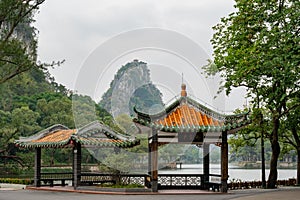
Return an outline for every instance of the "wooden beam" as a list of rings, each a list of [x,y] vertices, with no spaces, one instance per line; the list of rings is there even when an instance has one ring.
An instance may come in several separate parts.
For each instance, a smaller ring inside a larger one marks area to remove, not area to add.
[[[227,183],[228,177],[228,148],[227,135],[227,131],[223,131],[222,134],[221,154],[221,192],[226,193],[227,193],[228,189]]]

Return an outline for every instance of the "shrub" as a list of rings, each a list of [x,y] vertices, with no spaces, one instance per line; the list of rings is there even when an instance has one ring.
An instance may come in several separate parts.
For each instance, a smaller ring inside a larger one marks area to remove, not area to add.
[[[16,184],[30,185],[33,184],[34,181],[31,179],[26,179],[10,178],[0,178],[0,183]]]

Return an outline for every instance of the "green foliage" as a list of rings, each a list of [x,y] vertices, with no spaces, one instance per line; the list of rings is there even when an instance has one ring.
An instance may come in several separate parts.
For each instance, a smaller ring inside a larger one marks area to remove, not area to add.
[[[111,154],[105,158],[102,162],[105,166],[106,167],[102,168],[103,171],[107,171],[117,175],[120,174],[125,174],[129,172],[133,167],[133,163],[128,161],[130,161],[130,159],[129,155],[125,152],[120,152],[122,153]]]
[[[132,135],[138,132],[138,130],[132,121],[132,118],[126,114],[121,114],[115,118],[115,120],[121,129],[125,132],[131,135]]]
[[[96,113],[96,104],[89,96],[73,95],[72,98],[73,107],[72,109],[74,117],[75,122],[77,127],[80,127],[85,125],[96,120],[97,120]]]
[[[258,108],[267,108],[269,114],[272,126],[272,132],[269,136],[272,148],[272,157],[270,167],[271,167],[269,179],[270,188],[275,187],[277,176],[277,162],[280,152],[280,148],[278,140],[279,134],[280,120],[295,108],[300,106],[299,100],[294,106],[289,106],[288,102],[292,99],[299,95],[300,91],[300,45],[299,47],[300,39],[299,25],[300,13],[300,2],[295,0],[276,0],[266,1],[256,0],[250,1],[236,0],[236,12],[229,14],[229,16],[222,18],[220,23],[213,28],[215,32],[211,41],[213,45],[214,53],[214,65],[221,74],[225,81],[222,86],[226,89],[226,93],[229,94],[233,88],[243,86],[247,88],[248,94],[254,102],[253,107]]]
[[[141,135],[143,136],[137,136],[137,140],[138,139],[140,140],[140,144],[127,150],[127,151],[139,154],[141,154],[142,157],[144,155],[142,154],[148,153],[148,139],[146,135]]]
[[[202,162],[201,156],[202,158],[202,154],[200,154],[200,148],[195,145],[188,145],[188,147],[184,152],[183,157],[182,155],[181,161],[183,161],[185,163],[189,164],[189,163],[191,164],[200,163],[200,159]]]
[[[0,178],[0,183],[15,184],[31,185],[34,183],[34,180],[30,179],[26,179],[12,178]]]
[[[133,109],[135,107],[139,110],[144,112],[148,112],[156,113],[162,110],[163,107],[162,96],[161,92],[152,84],[146,84],[148,85],[144,85],[136,90],[130,99],[129,106],[129,108],[132,108],[131,113],[129,114],[133,114]]]
[[[8,151],[8,145],[7,145],[9,142],[17,137],[16,132],[17,132],[16,128],[12,127],[11,124],[11,113],[0,110],[0,136],[1,134],[0,141],[0,152],[3,151]]]
[[[21,159],[25,168],[21,169],[27,174],[30,173],[33,174],[34,160],[34,156],[35,154],[33,150],[23,149],[16,152],[16,156],[20,158],[20,161]],[[30,170],[32,169],[32,173],[31,172]],[[23,169],[27,169],[27,171],[25,170]]]
[[[0,156],[7,158],[15,158],[19,161],[22,161],[25,168],[33,166],[33,152],[22,149],[17,149],[13,144],[14,140],[31,135],[54,124],[62,124],[72,128],[77,128],[95,120],[99,120],[110,126],[115,130],[122,133],[122,131],[117,125],[111,115],[103,108],[95,103],[90,97],[73,94],[64,86],[55,82],[54,78],[50,76],[47,67],[62,63],[42,64],[37,61],[37,31],[33,25],[34,20],[33,16],[44,0],[27,0],[23,1],[15,0],[1,0],[0,3],[0,102]],[[64,149],[62,150],[54,150],[42,151],[43,155],[43,164],[47,165],[66,164],[71,164],[70,149]],[[95,161],[87,151],[83,151],[83,157],[84,161],[89,162]],[[21,167],[18,165],[13,165],[17,168]],[[11,159],[8,164],[15,160]],[[116,77],[121,76],[118,73]]]
[[[44,127],[48,127],[54,124],[63,124],[67,126],[68,127],[72,128],[74,127],[74,123],[72,109],[72,103],[70,99],[66,97],[61,98],[53,100],[48,102],[44,99],[42,99],[38,100],[37,105],[37,110],[40,114],[42,116],[42,120],[40,122],[41,126]]]
[[[283,2],[279,1],[254,1],[250,2],[242,1],[237,1],[236,7],[237,11],[226,17],[221,19],[221,23],[214,27],[215,33],[212,40],[211,39],[214,49],[214,63],[225,79],[225,87],[228,94],[231,91],[232,87],[245,86],[249,89],[249,93],[263,96],[262,100],[271,106],[275,106],[294,94],[296,88],[299,87],[299,34],[299,11],[300,6],[298,1],[287,1]]]
[[[10,79],[20,74],[33,68],[40,68],[43,66],[36,62],[36,54],[37,46],[36,29],[32,25],[34,12],[38,9],[39,5],[43,3],[43,0],[28,0],[24,1],[14,0],[1,0],[0,3],[0,64],[0,84],[5,82]]]
[[[40,130],[40,126],[38,125],[37,120],[40,116],[39,113],[35,112],[31,110],[27,107],[20,107],[22,108],[17,108],[12,111],[12,123],[13,127],[17,127],[17,130],[20,136],[24,136],[23,137],[31,135],[39,130]]]
[[[167,163],[173,162],[179,159],[180,159],[180,155],[183,155],[184,150],[185,146],[184,144],[168,144],[170,145],[165,145],[160,147],[159,150],[159,154],[160,158],[164,160]]]

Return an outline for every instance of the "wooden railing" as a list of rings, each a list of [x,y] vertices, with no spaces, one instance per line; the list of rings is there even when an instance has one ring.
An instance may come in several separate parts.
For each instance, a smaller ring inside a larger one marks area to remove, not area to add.
[[[220,180],[221,175],[213,174],[209,174],[210,178],[209,181],[204,181],[204,174],[159,174],[158,179],[159,189],[207,189],[218,190],[221,185]],[[90,185],[102,183],[112,183],[114,184],[118,182],[124,184],[135,184],[144,185],[150,188],[151,186],[151,182],[150,175],[146,174],[122,174],[118,175],[102,173],[83,172],[81,175],[81,185]],[[52,187],[55,185],[60,185],[65,186],[67,181],[73,181],[73,172],[57,172],[55,173],[41,173],[41,185],[49,185]]]
[[[82,173],[81,176],[81,184],[85,184],[92,185],[98,183],[115,183],[119,182],[123,184],[130,184],[149,185],[150,180],[149,175],[145,174],[121,174],[117,175],[113,174],[97,173]]]
[[[90,173],[86,172],[81,174],[81,181],[80,179],[81,185],[85,185],[86,184],[91,185],[99,183],[105,183],[107,182],[116,183],[116,180],[114,179],[112,174],[98,173]]]
[[[176,189],[180,188],[195,189],[201,189],[203,186],[204,175],[202,174],[160,174],[159,176],[158,174],[158,179],[159,189]]]
[[[208,189],[217,190],[219,191],[221,185],[221,181],[220,179],[221,175],[215,174],[209,174],[209,178],[210,177],[208,181],[205,181],[205,177],[204,174],[162,174],[158,175],[158,180],[159,188],[162,189]]]
[[[73,173],[71,172],[54,172],[56,173],[50,172],[42,172],[40,182],[41,180],[41,185],[50,185],[52,188],[55,185],[60,185],[64,186],[66,185],[66,181],[72,181],[73,179]]]

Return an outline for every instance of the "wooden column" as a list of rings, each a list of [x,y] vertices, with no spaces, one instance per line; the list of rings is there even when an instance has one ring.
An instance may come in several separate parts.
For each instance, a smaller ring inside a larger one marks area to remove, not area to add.
[[[227,193],[228,189],[227,185],[228,175],[228,148],[227,135],[227,131],[223,131],[222,133],[222,137],[221,154],[221,188],[221,192],[226,193]]]
[[[38,147],[36,148],[35,149],[35,158],[34,175],[34,186],[36,187],[40,187],[41,183],[41,155],[41,149],[42,148]]]
[[[204,180],[203,181],[204,185],[202,185],[203,189],[208,189],[207,181],[208,182],[209,182],[210,164],[210,157],[209,152],[210,148],[210,144],[208,144],[204,143],[203,146],[203,168],[204,178],[203,176]]]
[[[76,143],[74,146],[73,151],[73,184],[75,190],[79,185],[80,187],[81,175],[81,145],[80,143]]]
[[[157,192],[158,190],[158,138],[157,131],[156,129],[152,129],[152,135],[151,152],[151,182],[152,192]]]
[[[152,164],[151,163],[151,151],[152,153],[150,140],[148,137],[148,174],[151,175],[151,170],[152,172],[151,168]]]

